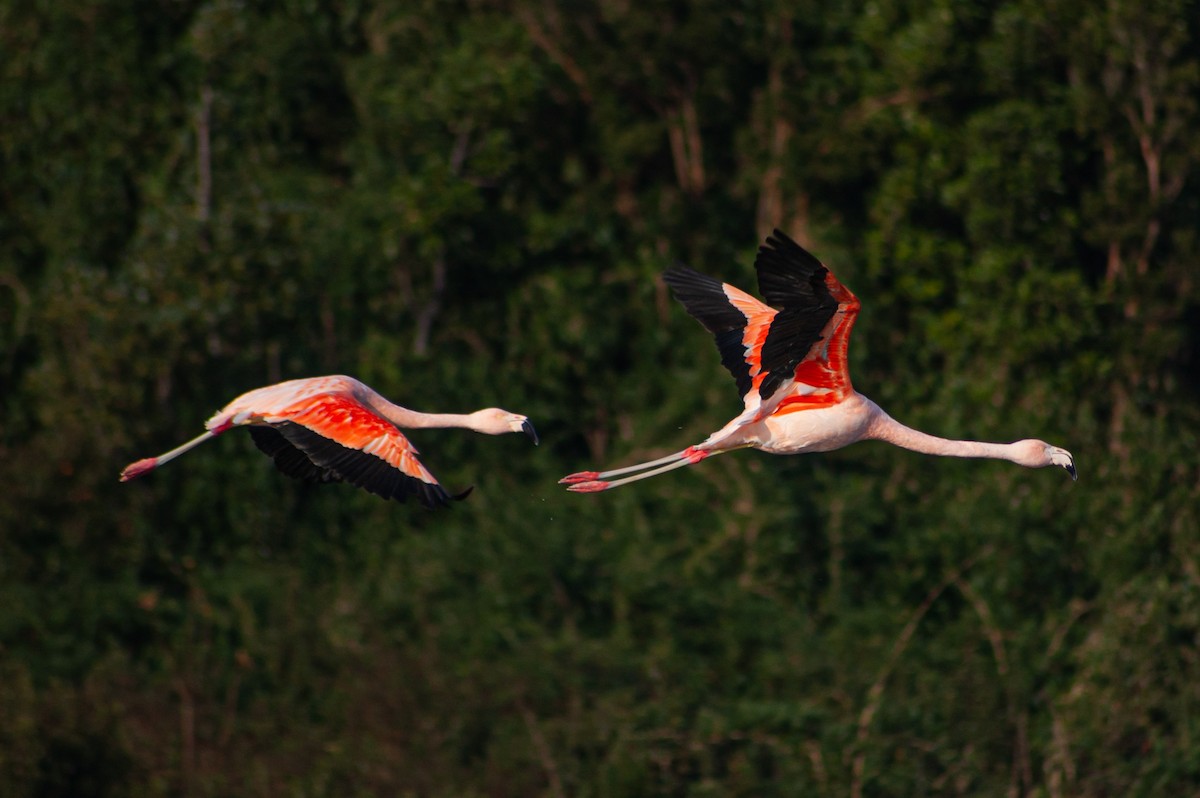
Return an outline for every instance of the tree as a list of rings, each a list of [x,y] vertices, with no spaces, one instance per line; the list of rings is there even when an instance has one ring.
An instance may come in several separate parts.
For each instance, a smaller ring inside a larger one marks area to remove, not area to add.
[[[74,1],[0,9],[0,258],[0,482],[0,791],[6,794],[723,795],[1187,792],[1196,777],[1190,720],[1196,699],[1197,561],[1195,183],[1199,33],[1192,3],[880,3],[836,9],[801,3],[434,2],[102,4]],[[864,300],[851,355],[856,386],[902,420],[949,436],[1003,439],[1039,435],[1073,449],[1082,474],[1078,485],[998,463],[937,461],[871,444],[808,458],[739,453],[595,498],[566,495],[554,481],[585,466],[630,463],[697,442],[738,408],[708,335],[675,304],[657,275],[676,259],[751,290],[757,240],[774,225],[800,238]],[[292,483],[234,434],[132,486],[115,482],[121,464],[178,442],[235,393],[279,379],[346,371],[417,409],[465,410],[494,403],[530,414],[544,441],[532,456],[519,442],[432,431],[413,436],[448,485],[478,488],[450,513],[426,514],[357,492]]]

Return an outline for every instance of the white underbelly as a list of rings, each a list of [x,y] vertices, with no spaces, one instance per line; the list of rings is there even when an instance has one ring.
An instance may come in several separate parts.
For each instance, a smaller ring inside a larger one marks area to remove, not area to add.
[[[838,449],[863,439],[871,421],[873,402],[857,396],[832,407],[816,408],[791,412],[766,418],[759,426],[758,434],[760,441],[757,448],[773,454],[792,454],[802,452],[822,452]]]

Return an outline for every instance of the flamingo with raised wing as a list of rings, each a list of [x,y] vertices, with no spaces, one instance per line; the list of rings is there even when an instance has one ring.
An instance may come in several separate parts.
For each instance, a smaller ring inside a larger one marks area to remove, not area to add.
[[[161,455],[136,461],[121,471],[120,481],[127,481],[143,475],[208,440],[236,427],[246,427],[256,445],[288,476],[315,482],[344,481],[387,499],[403,501],[413,494],[428,508],[448,506],[450,499],[463,499],[470,489],[452,497],[419,461],[417,448],[400,432],[400,428],[464,428],[491,435],[522,431],[538,443],[537,433],[527,417],[493,407],[466,414],[434,414],[417,412],[392,403],[356,379],[340,375],[293,380],[253,390],[236,398],[206,422],[206,431],[195,439]]]
[[[940,456],[1004,459],[1031,468],[1060,465],[1076,480],[1077,475],[1071,453],[1034,438],[1007,443],[952,440],[927,434],[898,423],[872,401],[856,392],[851,385],[847,357],[850,333],[860,308],[860,302],[820,261],[777,229],[759,249],[755,265],[765,304],[733,286],[681,266],[668,270],[663,277],[685,309],[715,336],[723,365],[732,373],[744,403],[744,411],[701,443],[655,460],[604,472],[584,471],[560,479],[573,492],[599,492],[692,464],[716,454],[752,447],[775,455],[831,451],[862,440],[880,440],[918,452]]]

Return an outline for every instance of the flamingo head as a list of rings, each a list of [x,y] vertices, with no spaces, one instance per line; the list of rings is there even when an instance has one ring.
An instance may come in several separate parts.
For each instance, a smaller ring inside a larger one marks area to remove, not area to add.
[[[1066,450],[1036,439],[1020,440],[1012,444],[1015,453],[1014,462],[1027,467],[1039,468],[1049,466],[1058,466],[1063,468],[1069,473],[1073,480],[1077,480],[1077,475],[1072,454]]]
[[[527,417],[498,408],[487,408],[471,414],[472,428],[483,433],[495,435],[517,432],[521,432],[529,436],[536,446],[540,442],[535,429]]]

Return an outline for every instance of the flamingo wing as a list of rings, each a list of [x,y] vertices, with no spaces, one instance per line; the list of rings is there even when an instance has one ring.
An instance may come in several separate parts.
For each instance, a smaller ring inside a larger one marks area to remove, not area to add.
[[[276,447],[270,454],[280,469],[292,476],[325,481],[336,477],[384,498],[403,502],[411,495],[416,496],[424,506],[431,508],[449,505],[450,495],[418,460],[416,449],[395,426],[350,395],[343,393],[327,393],[308,397],[278,412],[263,416],[262,420],[282,438],[284,444],[300,453],[310,461],[312,469],[308,470],[298,463],[294,455],[278,447],[280,441],[264,438]]]
[[[756,261],[760,287],[769,304],[764,304],[738,288],[679,265],[665,273],[663,277],[687,311],[714,335],[724,365],[734,377],[741,397],[750,408],[767,402],[784,385],[790,388],[800,366],[814,351],[841,305],[830,289],[828,268],[785,235],[776,230],[760,249]]]
[[[847,358],[850,333],[861,306],[859,300],[817,259],[780,231],[775,230],[760,249],[755,263],[762,292],[769,302],[782,307],[763,344],[763,361],[780,362],[792,382],[776,413],[840,403],[852,391]]]
[[[290,443],[281,431],[274,426],[262,424],[254,424],[247,427],[256,446],[274,461],[277,468],[286,475],[303,481],[325,483],[342,481],[341,476],[332,469],[318,466],[302,451]],[[291,422],[282,422],[278,427]]]
[[[828,269],[816,258],[777,229],[760,248],[755,263],[761,291],[769,303],[782,309],[774,320],[763,344],[761,358],[773,365],[771,376],[764,383],[768,396],[785,381],[798,379],[797,367],[818,352],[827,327],[839,309],[839,302],[831,293],[827,282],[831,275]],[[826,386],[814,385],[817,390]]]
[[[696,319],[714,336],[723,364],[735,379],[740,397],[744,398],[755,386],[756,379],[761,374],[760,350],[767,330],[776,311],[734,287],[680,264],[664,273],[663,278],[690,315]]]

